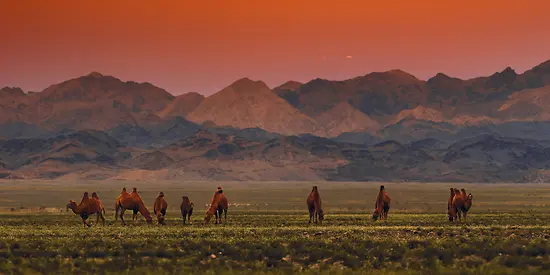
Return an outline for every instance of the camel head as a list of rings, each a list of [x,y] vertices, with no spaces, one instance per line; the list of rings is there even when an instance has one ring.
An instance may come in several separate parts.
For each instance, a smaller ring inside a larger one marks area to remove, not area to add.
[[[158,211],[157,218],[159,224],[164,224],[165,218],[161,213],[160,215],[160,211],[159,213]]]
[[[313,192],[318,190],[318,187],[317,186],[313,186],[312,191]]]
[[[127,191],[125,187],[123,188],[122,189],[121,194],[124,193],[128,192]]]
[[[76,210],[77,206],[76,202],[74,200],[70,200],[68,204],[66,206],[67,212],[69,209],[73,210],[73,212]]]
[[[381,185],[380,188],[380,192],[385,190],[385,189],[384,185]]]
[[[465,204],[468,210],[471,207],[473,198],[472,194],[471,193],[469,194],[468,195],[465,201]]]
[[[132,191],[133,193],[137,193],[137,188],[134,187]]]
[[[223,193],[223,190],[221,186],[218,186],[217,189],[217,191],[215,192],[219,193]]]
[[[324,213],[322,209],[320,209],[318,213],[318,217],[320,223],[321,222],[324,220]]]
[[[207,224],[210,222],[211,218],[211,217],[214,215],[209,212],[207,212],[204,220],[204,223]]]
[[[159,192],[158,198],[159,197],[164,197],[164,193],[163,192]]]
[[[210,207],[206,213],[205,220],[204,218],[204,223],[207,224],[209,223],[216,210],[212,207],[211,208]]]

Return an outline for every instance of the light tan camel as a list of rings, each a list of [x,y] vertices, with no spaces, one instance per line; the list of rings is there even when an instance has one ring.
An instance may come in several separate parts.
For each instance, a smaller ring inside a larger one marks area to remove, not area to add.
[[[222,212],[224,215],[224,221],[226,221],[228,208],[228,201],[223,192],[222,188],[218,186],[217,190],[214,195],[211,202],[210,207],[206,213],[205,222],[206,223],[208,223],[213,215],[215,215],[216,220],[215,224],[221,224],[222,222]]]
[[[148,223],[152,223],[152,218],[149,211],[148,211],[143,202],[135,187],[132,192],[128,194],[125,188],[123,188],[122,192],[116,200],[115,207],[116,211],[116,215],[120,218],[123,224],[126,224],[123,217],[125,210],[133,210],[133,219],[137,225],[137,214],[138,212],[142,214]]]
[[[93,214],[97,214],[96,224],[98,224],[101,217],[102,221],[102,224],[105,225],[105,220],[104,216],[105,211],[96,193],[94,192],[91,199],[88,196],[88,192],[85,192],[81,201],[78,206],[74,200],[70,200],[66,207],[74,212],[73,213],[81,216],[84,226],[91,226],[87,221],[88,217]]]

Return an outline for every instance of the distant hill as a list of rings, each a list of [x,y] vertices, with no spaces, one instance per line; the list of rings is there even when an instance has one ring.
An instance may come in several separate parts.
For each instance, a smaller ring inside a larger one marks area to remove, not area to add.
[[[208,97],[194,110],[186,118],[196,123],[211,122],[218,126],[230,126],[240,128],[249,128],[258,127],[273,132],[285,134],[316,133],[321,130],[317,122],[300,112],[274,93],[262,81],[255,81],[245,78],[235,82],[214,95]]]
[[[550,102],[550,60],[519,74],[509,67],[491,75],[464,80],[439,73],[425,82],[401,70],[372,73],[341,81],[315,79],[305,83],[289,81],[271,90],[264,82],[242,78],[207,98],[194,92],[175,97],[163,89],[150,84],[125,81],[96,72],[53,85],[40,92],[26,94],[22,89],[7,87],[0,89],[0,177],[18,178],[111,179],[168,179],[173,178],[195,180],[340,180],[511,182],[545,181],[544,175],[550,175],[550,112],[546,109]]]
[[[187,93],[182,95],[178,96],[164,107],[161,111],[157,112],[157,114],[160,118],[179,117],[185,117],[197,107],[205,98],[204,96],[197,93]]]

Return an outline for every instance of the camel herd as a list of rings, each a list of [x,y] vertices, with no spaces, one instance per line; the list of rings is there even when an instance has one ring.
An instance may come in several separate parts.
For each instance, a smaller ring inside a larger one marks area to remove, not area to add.
[[[132,220],[137,223],[139,213],[146,219],[147,223],[152,223],[153,219],[150,212],[146,207],[136,188],[133,188],[132,192],[128,193],[124,187],[115,202],[115,219],[121,218],[122,224],[127,224],[124,220],[124,214],[126,210],[132,210],[133,214]],[[90,199],[87,192],[85,192],[81,201],[78,206],[74,200],[70,200],[67,206],[67,210],[70,209],[82,218],[84,226],[91,226],[87,221],[90,215],[97,214],[97,219],[96,224],[101,220],[105,225],[105,209],[95,191]],[[212,216],[216,216],[216,224],[222,223],[222,213],[225,221],[227,217],[228,201],[223,192],[222,188],[218,187],[213,197],[205,218],[205,223],[209,222]],[[154,202],[153,212],[157,219],[159,225],[165,224],[165,217],[168,205],[164,197],[164,193],[160,192]],[[190,223],[194,205],[187,196],[183,196],[180,207],[184,225],[186,222]]]
[[[132,218],[137,224],[138,213],[144,216],[148,224],[152,223],[153,219],[135,187],[129,194],[124,187],[115,202],[115,219],[121,218],[122,224],[126,224],[123,217],[125,210],[132,210],[133,214]],[[67,206],[67,210],[70,209],[82,218],[84,226],[91,226],[87,221],[90,215],[97,214],[96,224],[98,224],[100,218],[105,225],[105,210],[96,192],[94,192],[90,198],[87,191],[85,192],[81,201],[78,206],[74,200],[70,200]],[[450,195],[448,201],[448,211],[449,221],[460,221],[462,215],[465,219],[472,204],[473,197],[471,193],[467,195],[465,189],[450,188]],[[222,224],[222,213],[226,222],[228,207],[228,200],[221,187],[218,187],[213,196],[211,202],[204,219],[205,224],[211,221],[212,216],[215,216],[215,224]],[[317,186],[313,186],[312,190],[306,200],[309,213],[309,222],[320,223],[324,220],[324,214],[320,194]],[[382,184],[375,200],[375,207],[372,216],[373,220],[383,220],[387,219],[390,207],[391,199]],[[154,213],[157,219],[159,226],[165,224],[165,216],[168,205],[164,197],[164,193],[160,192],[154,202]],[[194,205],[187,196],[182,196],[182,201],[180,207],[183,220],[183,224],[190,223]]]

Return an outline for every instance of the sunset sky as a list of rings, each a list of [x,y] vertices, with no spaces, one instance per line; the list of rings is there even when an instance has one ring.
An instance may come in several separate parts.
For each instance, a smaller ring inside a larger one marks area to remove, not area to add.
[[[550,0],[510,0],[442,1],[438,0],[332,1],[203,0],[197,1],[122,1],[0,0],[0,86],[18,86],[27,91],[39,91],[52,84],[96,71],[126,80],[148,81],[176,95],[188,92],[197,92],[208,95],[218,91],[235,80],[244,77],[264,81],[271,87],[293,80],[305,82],[318,77],[339,80],[379,71],[399,68],[426,80],[439,72],[463,78],[492,74],[510,65],[520,73],[550,58]]]

